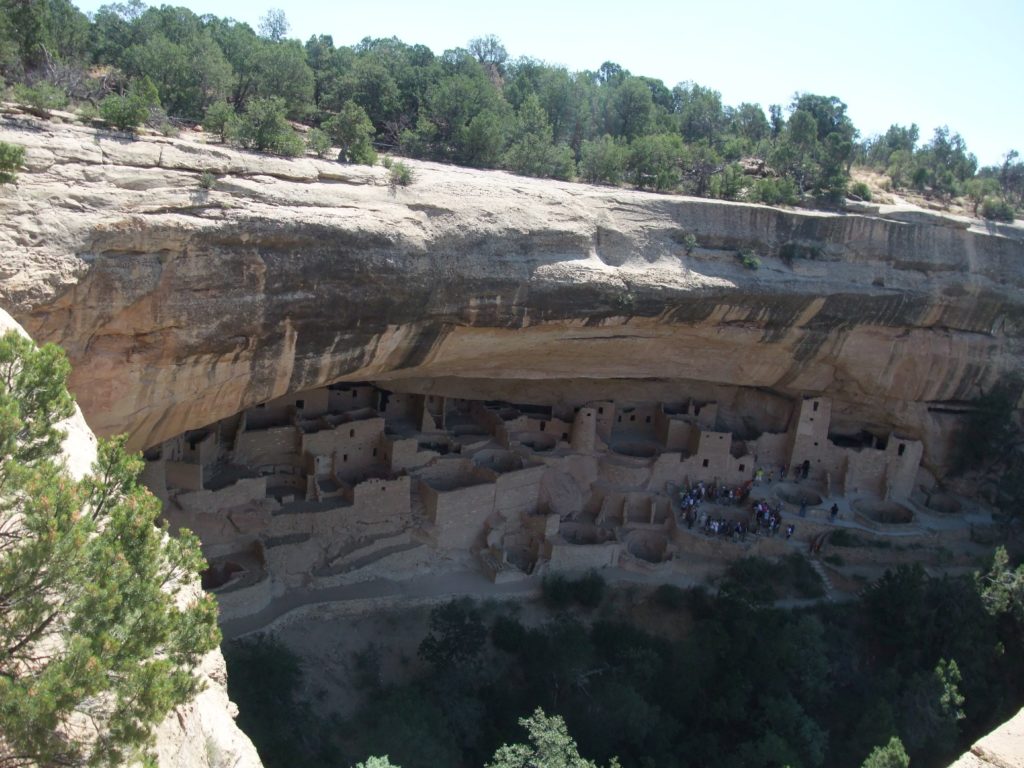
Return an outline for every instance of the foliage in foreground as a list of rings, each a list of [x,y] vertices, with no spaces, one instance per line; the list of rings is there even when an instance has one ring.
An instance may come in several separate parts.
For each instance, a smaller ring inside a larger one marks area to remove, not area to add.
[[[16,181],[17,177],[16,171],[20,169],[24,161],[24,148],[20,146],[4,142],[0,142],[0,184],[12,183]]]
[[[754,589],[753,581],[783,581],[789,590],[813,590],[816,584],[795,559],[769,571],[763,561],[729,576],[735,586],[714,597],[701,590],[658,589],[651,602],[688,628],[683,637],[661,637],[630,623],[630,614],[617,613],[617,595],[606,596],[594,613],[565,603],[546,623],[528,627],[508,613],[488,614],[486,608],[464,599],[436,608],[420,653],[429,666],[404,684],[384,685],[376,675],[367,676],[361,705],[348,719],[329,713],[313,714],[300,699],[286,711],[270,710],[276,718],[318,723],[298,745],[290,734],[268,749],[257,743],[268,768],[289,767],[298,753],[312,766],[350,765],[371,755],[388,754],[393,764],[410,767],[542,764],[536,737],[524,742],[520,723],[525,719],[558,744],[577,743],[582,766],[618,760],[626,767],[790,765],[794,768],[905,766],[904,753],[917,765],[943,765],[1019,708],[1024,690],[1024,569],[1012,570],[1002,555],[981,580],[928,577],[920,567],[900,567],[869,588],[858,602],[788,612],[770,607],[775,594]],[[250,705],[242,695],[237,700],[243,714]]]
[[[59,461],[61,434],[55,425],[72,413],[73,403],[65,384],[69,368],[62,351],[50,344],[38,349],[28,340],[11,331],[0,339],[0,736],[0,765],[104,765],[120,763],[146,747],[152,725],[196,692],[198,683],[191,670],[201,655],[217,644],[216,607],[211,599],[200,599],[181,609],[176,604],[183,587],[204,565],[194,536],[171,539],[156,524],[160,503],[135,481],[142,462],[124,452],[122,439],[101,442],[93,473],[81,481],[72,479]]]

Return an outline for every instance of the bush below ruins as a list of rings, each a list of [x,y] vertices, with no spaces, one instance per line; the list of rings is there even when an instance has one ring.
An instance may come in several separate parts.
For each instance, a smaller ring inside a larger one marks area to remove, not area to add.
[[[733,588],[718,595],[660,587],[643,598],[636,586],[603,590],[599,611],[577,615],[564,609],[527,622],[512,605],[473,605],[466,601],[436,609],[429,626],[436,645],[448,636],[445,628],[483,622],[487,634],[465,647],[458,664],[431,664],[409,669],[402,683],[361,685],[359,709],[345,718],[298,699],[296,680],[273,714],[283,722],[306,721],[300,738],[287,728],[251,731],[268,768],[293,765],[296,754],[309,766],[351,765],[370,756],[387,754],[395,766],[485,765],[501,744],[524,741],[518,721],[538,709],[563,718],[584,757],[605,765],[616,755],[623,766],[777,765],[859,767],[872,751],[898,736],[916,765],[945,765],[969,743],[1015,711],[1024,695],[1024,611],[1017,610],[1011,587],[1022,579],[1001,563],[983,579],[930,579],[920,567],[901,567],[867,589],[859,601],[798,611],[778,610],[763,602],[757,611]],[[731,570],[726,581],[735,585],[766,579],[770,589],[810,594],[821,588],[805,559],[798,556],[775,564],[755,560]],[[238,653],[227,654],[244,728],[251,709],[263,706],[235,680]],[[547,580],[545,592],[560,591],[563,608],[572,602],[572,580]],[[277,654],[262,654],[259,674],[276,681]],[[635,607],[642,604],[662,616],[644,627]]]

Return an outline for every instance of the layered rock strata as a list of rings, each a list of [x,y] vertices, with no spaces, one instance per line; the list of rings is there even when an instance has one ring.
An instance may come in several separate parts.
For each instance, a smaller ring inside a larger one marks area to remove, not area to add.
[[[0,300],[39,341],[59,342],[76,367],[72,386],[90,423],[101,434],[128,431],[135,447],[149,446],[284,394],[340,380],[373,381],[390,389],[522,401],[615,399],[642,387],[645,398],[669,400],[668,392],[715,393],[728,427],[768,428],[773,399],[823,394],[833,398],[833,420],[890,429],[925,443],[925,465],[940,467],[953,410],[1022,364],[1024,241],[1021,230],[895,208],[862,214],[807,212],[531,179],[414,162],[415,183],[406,189],[389,187],[385,170],[308,159],[284,160],[241,153],[193,139],[130,138],[77,125],[56,124],[9,112],[0,119],[0,139],[26,146],[28,164],[17,185],[1,191]],[[743,250],[758,255],[760,269],[748,269],[736,255]],[[682,237],[693,233],[699,246],[687,254]],[[207,172],[216,178],[210,190],[199,183]]]

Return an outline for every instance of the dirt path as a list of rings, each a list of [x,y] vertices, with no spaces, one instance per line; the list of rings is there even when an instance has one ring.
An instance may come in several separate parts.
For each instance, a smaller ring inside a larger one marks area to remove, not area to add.
[[[467,596],[481,598],[512,594],[526,595],[539,591],[540,583],[534,580],[525,580],[495,585],[477,571],[456,571],[401,580],[377,579],[322,589],[295,589],[274,600],[265,608],[257,613],[221,623],[221,631],[226,641],[261,629],[293,610],[307,605],[387,598],[406,598],[413,602],[430,599]]]

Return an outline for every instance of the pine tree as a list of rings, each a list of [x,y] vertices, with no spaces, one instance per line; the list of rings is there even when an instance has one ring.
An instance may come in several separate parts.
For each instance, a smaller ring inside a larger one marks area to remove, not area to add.
[[[197,693],[198,681],[191,671],[201,656],[220,641],[213,599],[188,600],[182,590],[203,565],[195,537],[188,533],[174,540],[156,525],[161,504],[135,481],[142,461],[125,453],[123,438],[101,442],[93,473],[79,482],[70,476],[59,457],[62,434],[56,425],[73,412],[73,401],[65,386],[70,367],[61,350],[51,344],[38,349],[28,340],[11,331],[0,338],[0,766],[45,765],[107,765],[140,755],[150,740],[150,729],[172,708]]]

